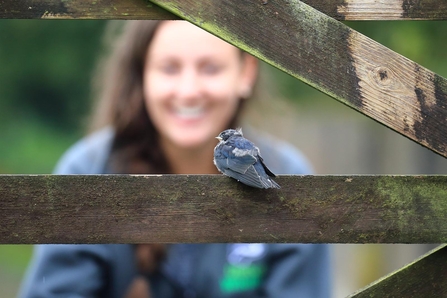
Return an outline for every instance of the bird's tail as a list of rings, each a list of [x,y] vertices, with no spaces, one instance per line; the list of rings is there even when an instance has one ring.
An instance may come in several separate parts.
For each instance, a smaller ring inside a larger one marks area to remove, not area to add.
[[[277,184],[274,180],[270,179],[269,180],[271,184],[270,188],[274,188],[279,189],[281,188],[279,184]]]
[[[266,189],[270,188],[273,188],[280,189],[279,183],[278,185],[274,180],[273,180],[269,178],[261,177],[260,176],[261,183],[263,187],[261,187]]]

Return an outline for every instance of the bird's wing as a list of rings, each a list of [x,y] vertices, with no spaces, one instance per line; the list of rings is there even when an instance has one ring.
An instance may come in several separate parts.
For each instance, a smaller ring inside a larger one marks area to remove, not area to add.
[[[249,168],[249,167],[253,165],[257,160],[254,154],[253,149],[245,149],[233,148],[229,153],[227,159],[227,167],[233,171],[243,174],[245,174]]]
[[[231,170],[232,169],[226,169],[225,174],[247,185],[258,188],[266,188],[264,189],[273,188],[280,188],[280,186],[274,181],[270,179],[259,174],[255,167],[255,166],[251,165],[244,174],[239,173]]]
[[[280,188],[280,186],[273,180],[269,178],[272,177],[277,177],[262,163],[262,159],[260,159],[254,166],[255,171],[257,172],[260,178],[261,182],[264,186],[264,188]]]
[[[254,145],[251,141],[245,139],[241,140],[239,139],[237,140],[238,148],[243,148],[241,149],[235,149],[238,150],[240,155],[248,154],[254,157],[256,161],[260,160],[259,161],[267,175],[271,177],[276,177],[276,175],[266,166],[260,153],[260,151],[258,147]],[[260,171],[258,168],[258,172],[260,173]]]
[[[258,188],[266,188],[262,181],[260,177],[257,173],[253,166],[251,166],[247,168],[246,173],[242,174],[231,169],[226,169],[225,174],[247,185]]]
[[[259,155],[257,156],[263,168],[268,176],[272,177],[276,177],[276,176],[265,164],[263,158]]]
[[[252,152],[248,149],[239,149],[233,145],[221,144],[216,147],[214,155],[214,162],[220,171],[222,172],[226,169],[231,169],[231,170],[242,174],[246,172],[248,168],[252,165],[257,161],[256,157],[252,155]]]

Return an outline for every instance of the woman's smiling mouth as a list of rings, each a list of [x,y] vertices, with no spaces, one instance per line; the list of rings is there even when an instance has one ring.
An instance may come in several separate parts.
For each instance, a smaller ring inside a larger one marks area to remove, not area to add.
[[[199,119],[203,117],[205,113],[205,109],[203,105],[199,105],[195,106],[191,106],[185,107],[186,106],[178,107],[174,107],[173,113],[174,111],[175,116],[183,120],[195,120]]]

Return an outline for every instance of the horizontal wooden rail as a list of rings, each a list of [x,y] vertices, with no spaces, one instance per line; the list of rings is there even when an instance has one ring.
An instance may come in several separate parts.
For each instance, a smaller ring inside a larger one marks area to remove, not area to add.
[[[201,27],[325,93],[354,109],[447,158],[447,80],[440,76],[320,12],[298,0],[280,1],[213,1],[182,0],[151,0],[156,4]]]
[[[58,0],[2,0],[0,4],[0,18],[34,19],[35,18],[76,19],[176,19],[177,17],[151,4],[146,0],[98,0],[94,1],[82,0],[72,0],[68,1]],[[406,19],[429,20],[440,20],[447,19],[447,2],[443,0],[388,0],[384,1],[368,0],[340,0],[336,1],[324,0],[304,0],[304,2],[326,14],[339,20],[397,20]],[[251,1],[266,5],[270,2],[282,3],[288,2],[284,0],[255,0]],[[239,0],[235,1],[244,2]]]
[[[72,0],[68,1],[60,0],[2,0],[0,3],[0,18],[27,19],[126,19],[178,19],[178,17],[155,5],[146,0]]]
[[[447,297],[447,280],[446,282],[447,270],[447,247],[442,245],[423,256],[417,260],[389,275],[382,278],[354,294],[349,296],[349,298],[391,297]]]
[[[33,175],[1,175],[0,180],[0,244],[67,243],[134,243],[157,242],[289,242],[312,243],[438,243],[447,242],[447,176],[280,176],[276,180],[283,187],[278,190],[263,190],[251,188],[223,175],[165,175],[161,176],[131,175]]]

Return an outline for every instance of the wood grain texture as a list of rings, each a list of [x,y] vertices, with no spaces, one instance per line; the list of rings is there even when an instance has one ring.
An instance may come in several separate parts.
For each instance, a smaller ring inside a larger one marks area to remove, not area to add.
[[[442,0],[379,0],[345,0],[337,5],[337,13],[340,20],[400,20],[405,19],[422,20],[426,19],[437,20],[444,20],[447,16],[447,2]],[[326,11],[321,8],[322,13]],[[305,2],[313,6],[305,0]],[[327,2],[329,1],[321,0]]]
[[[447,267],[443,264],[447,264],[447,247],[442,245],[410,264],[389,275],[382,278],[354,294],[349,296],[351,298],[367,298],[402,297],[447,297],[447,284],[446,280],[447,272]]]
[[[72,0],[68,1],[60,0],[0,0],[0,18],[31,19],[37,19],[41,18],[46,19],[158,19],[162,20],[167,19],[177,19],[179,18],[153,4],[145,0]]]
[[[0,0],[0,18],[32,19],[37,18],[78,19],[176,19],[175,16],[153,5],[147,0],[72,0],[68,1],[58,0]],[[439,20],[447,19],[447,2],[443,0],[388,0],[384,1],[370,0],[304,0],[304,2],[326,14],[339,20],[397,20],[406,19]],[[279,0],[259,0],[259,2],[282,2]]]
[[[288,242],[311,243],[441,243],[447,241],[447,176],[280,176],[275,180],[283,187],[278,190],[265,190],[253,189],[223,175],[185,175],[139,176],[117,175],[58,176],[54,175],[14,176],[0,176],[0,244],[65,243],[135,243],[158,242]]]
[[[447,158],[447,80],[425,68],[301,2],[297,0],[283,1],[270,1],[265,4],[257,1],[208,1],[204,2],[193,0],[152,0],[159,5],[186,19],[314,87],[354,109]]]

